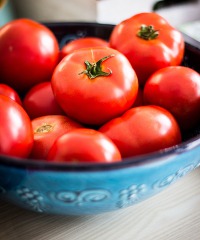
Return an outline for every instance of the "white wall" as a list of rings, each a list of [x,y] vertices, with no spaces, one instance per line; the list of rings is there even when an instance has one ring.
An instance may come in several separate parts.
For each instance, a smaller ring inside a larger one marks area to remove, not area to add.
[[[152,6],[157,1],[153,0],[104,0],[100,1],[97,1],[97,22],[112,23],[116,24],[128,17],[137,13],[147,11],[152,11]],[[195,2],[180,4],[175,5],[171,7],[164,8],[158,11],[157,12],[170,22],[173,26],[177,27],[186,22],[196,20],[200,20],[200,0]]]

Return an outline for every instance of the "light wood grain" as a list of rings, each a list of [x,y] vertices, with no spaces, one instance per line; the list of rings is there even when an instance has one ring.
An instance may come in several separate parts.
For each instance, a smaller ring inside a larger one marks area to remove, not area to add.
[[[67,216],[60,216],[40,214],[27,211],[7,203],[0,201],[0,239],[3,240],[200,240],[200,169],[197,169],[183,178],[159,194],[137,205],[117,211],[94,216],[73,217]]]

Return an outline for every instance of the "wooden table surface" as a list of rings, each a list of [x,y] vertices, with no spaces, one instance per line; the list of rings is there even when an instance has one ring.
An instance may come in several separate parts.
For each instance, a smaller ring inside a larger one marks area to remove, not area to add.
[[[10,204],[0,201],[0,240],[200,240],[200,167],[169,187],[159,194],[137,205],[117,211],[94,216],[84,216],[80,217],[47,215],[36,213],[21,209]]]

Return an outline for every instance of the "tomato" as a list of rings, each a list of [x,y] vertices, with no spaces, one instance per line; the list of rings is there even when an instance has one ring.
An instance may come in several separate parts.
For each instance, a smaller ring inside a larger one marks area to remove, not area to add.
[[[99,125],[121,114],[131,106],[136,99],[138,88],[138,82],[136,74],[125,56],[119,52],[113,49],[105,47],[86,49],[80,49],[75,51],[64,58],[57,66],[53,74],[51,82],[52,82],[52,88],[56,99],[59,105],[60,105],[67,115],[85,124]]]
[[[0,94],[3,95],[10,97],[11,99],[15,101],[19,104],[22,105],[22,103],[21,99],[19,95],[14,89],[9,86],[5,84],[0,83]]]
[[[82,48],[102,47],[108,47],[108,42],[100,38],[96,37],[82,37],[84,38],[79,38],[71,41],[66,44],[62,48],[60,52],[60,55],[61,59],[67,55],[71,53],[75,50]]]
[[[24,158],[28,157],[33,145],[33,134],[32,127],[30,119],[24,109],[19,104],[8,97],[9,96],[0,95],[0,115],[1,113],[0,122],[0,154],[6,154],[4,155],[19,157]]]
[[[52,82],[43,82],[38,84],[37,84],[30,89],[25,96],[23,100],[23,105],[25,109],[29,115],[31,119],[46,115],[64,115],[64,111],[61,108],[56,101],[52,90],[51,83]]]
[[[44,116],[36,118],[32,120],[32,124],[34,135],[34,143],[31,154],[30,153],[30,158],[37,159],[41,159],[45,160],[49,151],[49,150],[56,139],[58,137],[65,133],[66,133],[73,129],[83,127],[80,124],[63,115],[47,115],[49,116]]]
[[[183,130],[187,130],[193,127],[199,123],[200,117],[200,77],[199,73],[192,69],[187,67],[179,66],[173,66],[164,68],[157,71],[150,77],[146,83],[144,90],[144,98],[146,103],[158,105],[165,108],[171,112],[175,117]]]
[[[140,86],[143,86],[150,75],[157,70],[163,68],[163,67],[180,65],[182,61],[184,53],[184,40],[181,33],[176,29],[171,26],[166,20],[159,15],[155,13],[140,13],[135,15],[130,18],[123,21],[115,26],[111,34],[110,39],[110,47],[114,48],[123,53],[129,60],[137,74]]]
[[[91,129],[81,128],[83,129],[78,129],[70,131],[70,132],[63,135],[56,140],[50,150],[47,158],[49,161],[64,162],[77,163],[81,162],[96,163],[106,163],[117,162],[121,160],[121,155],[119,151],[112,141],[103,134],[95,130]]]
[[[5,24],[0,30],[0,74],[0,78],[2,82],[7,84],[14,88],[17,92],[25,92],[29,89],[34,85],[40,82],[47,81],[51,78],[52,73],[54,69],[57,64],[59,55],[59,46],[57,40],[52,32],[48,28],[41,24],[29,19],[16,19]]]
[[[181,142],[181,134],[180,129],[175,119],[171,113],[165,109],[157,106],[141,106],[133,108],[129,110],[120,117],[112,120],[107,123],[98,130],[103,133],[111,139],[119,149],[121,153],[122,157],[128,157],[135,156],[152,152],[176,145]]]

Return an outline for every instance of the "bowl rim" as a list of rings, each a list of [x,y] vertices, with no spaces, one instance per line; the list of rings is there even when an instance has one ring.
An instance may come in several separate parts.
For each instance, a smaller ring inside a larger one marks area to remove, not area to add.
[[[63,171],[74,172],[83,172],[87,171],[91,172],[98,171],[106,171],[118,169],[122,169],[132,167],[139,167],[143,166],[143,167],[147,166],[151,164],[162,163],[169,159],[165,157],[168,157],[178,155],[187,152],[196,148],[200,148],[200,134],[196,134],[198,135],[176,145],[150,153],[145,154],[126,158],[123,158],[121,162],[105,163],[80,163],[76,164],[72,163],[67,163],[49,162],[45,160],[24,159],[17,157],[12,157],[5,155],[0,155],[0,165],[9,166],[19,168],[33,170],[37,170],[56,171],[65,172]]]
[[[159,150],[154,152],[136,156],[124,158],[120,162],[108,163],[80,163],[76,164],[72,163],[59,163],[49,162],[45,160],[26,159],[0,154],[0,165],[16,167],[16,168],[43,171],[41,170],[50,171],[58,171],[62,172],[66,171],[75,172],[80,172],[91,171],[89,172],[98,171],[105,171],[118,169],[122,169],[132,167],[146,166],[150,164],[159,163],[169,160],[165,156],[171,156],[181,154],[190,150],[200,147],[200,132],[196,136],[182,142],[174,146]],[[52,27],[70,25],[78,26],[79,25],[84,26],[88,25],[93,26],[103,26],[112,27],[115,25],[111,24],[88,22],[44,22],[44,25],[51,28]],[[186,46],[191,49],[200,51],[200,42],[183,33],[182,32]]]

